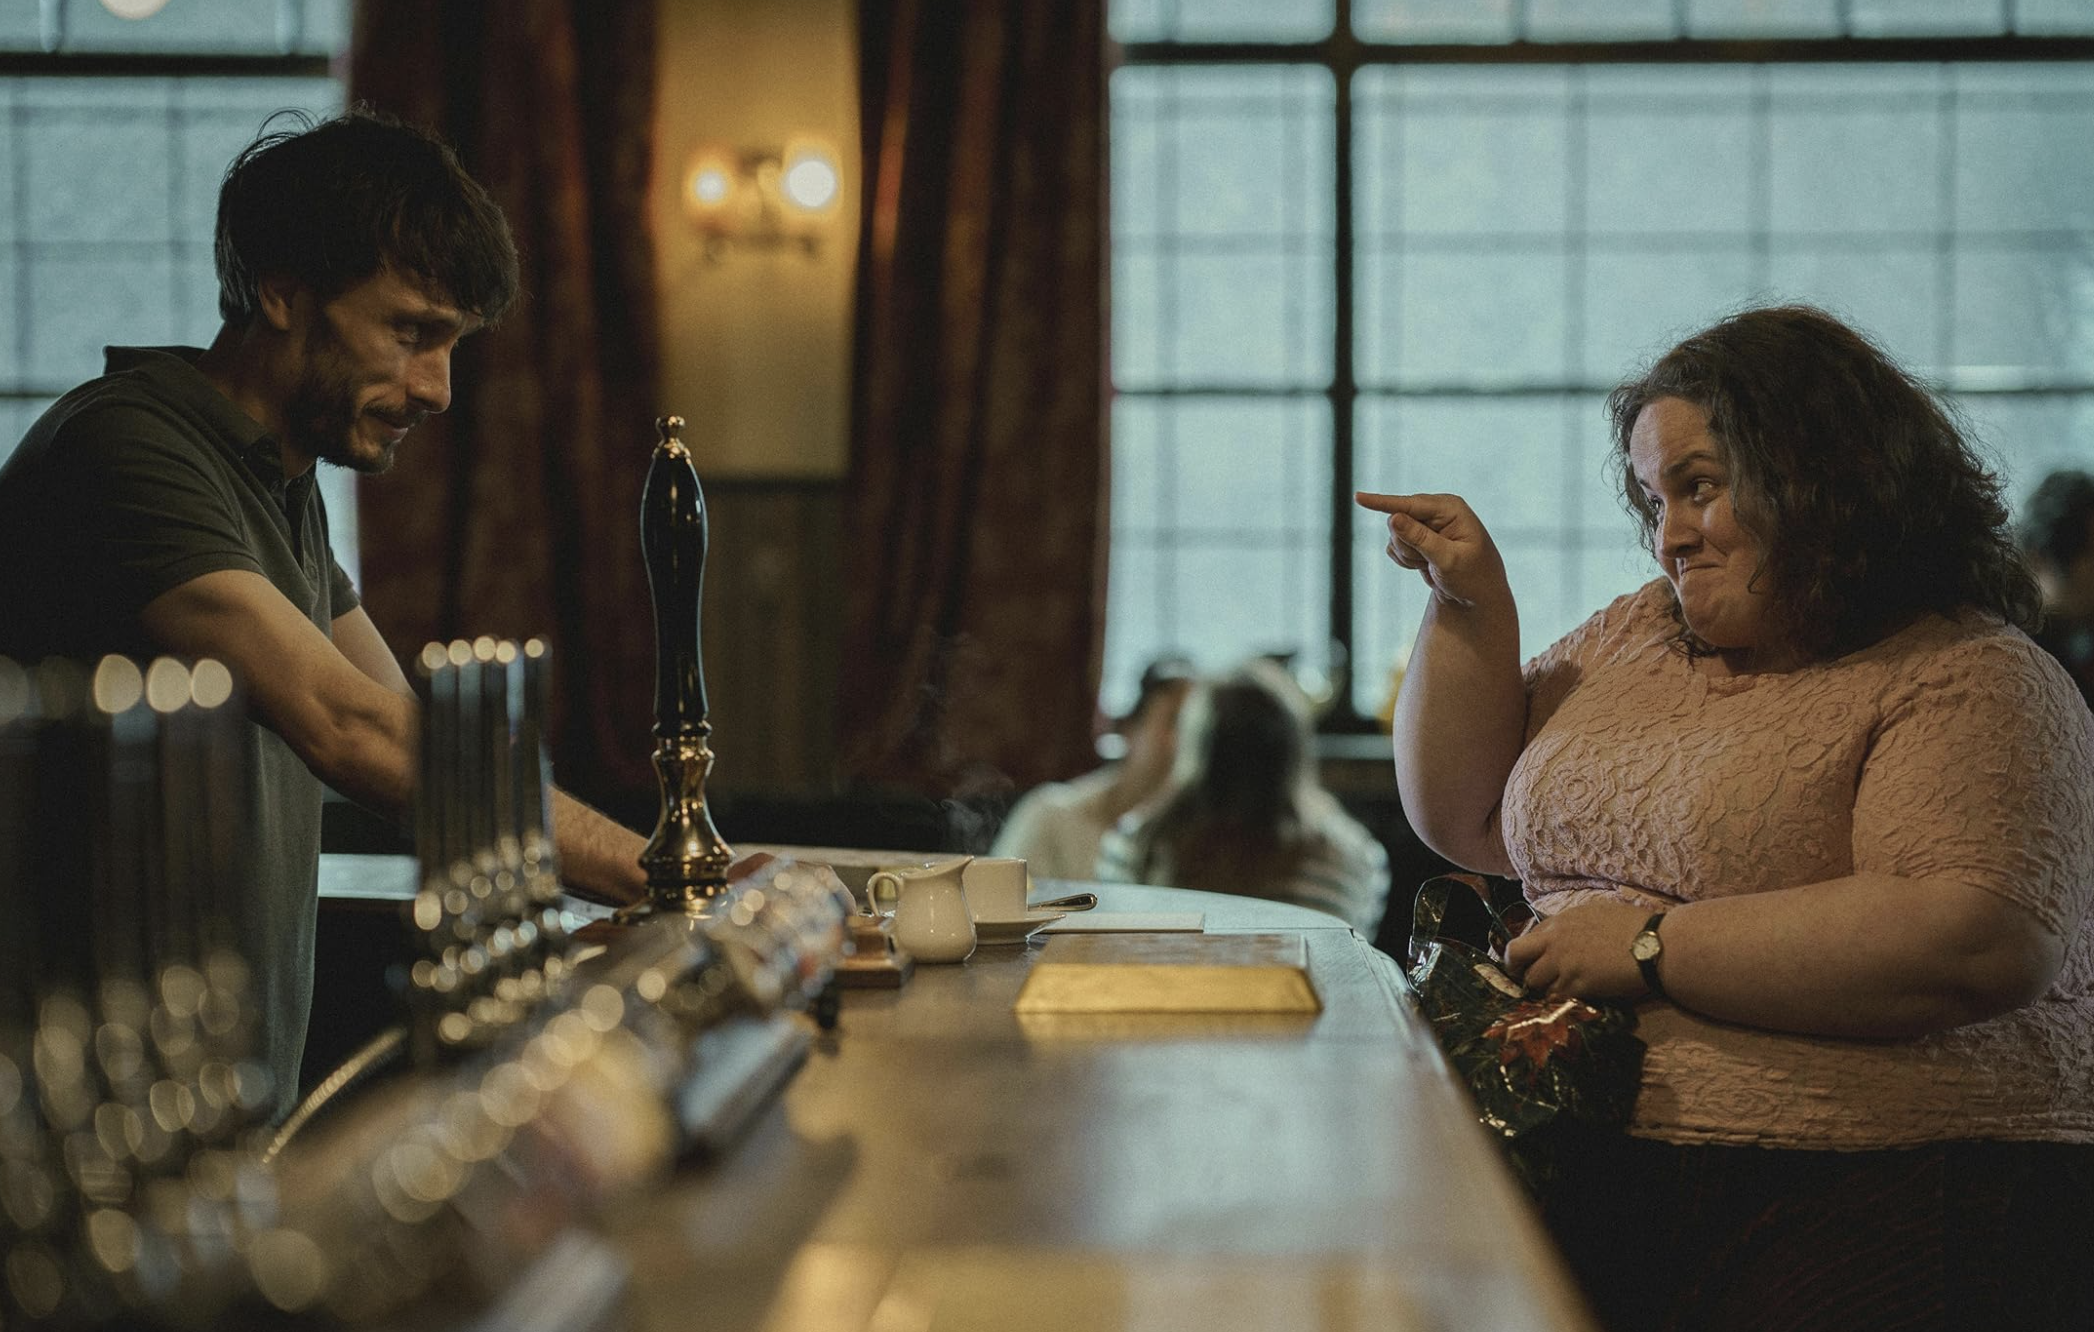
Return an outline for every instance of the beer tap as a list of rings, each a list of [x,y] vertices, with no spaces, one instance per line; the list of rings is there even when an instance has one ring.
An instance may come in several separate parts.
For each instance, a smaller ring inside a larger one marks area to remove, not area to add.
[[[689,450],[680,437],[684,420],[671,415],[656,422],[659,436],[644,484],[641,511],[642,544],[653,603],[657,648],[653,760],[660,785],[661,809],[657,825],[640,858],[647,877],[648,895],[638,909],[657,914],[705,916],[727,889],[727,873],[734,855],[715,827],[706,804],[705,785],[714,761],[703,674],[700,628],[703,570],[709,538],[702,492]]]

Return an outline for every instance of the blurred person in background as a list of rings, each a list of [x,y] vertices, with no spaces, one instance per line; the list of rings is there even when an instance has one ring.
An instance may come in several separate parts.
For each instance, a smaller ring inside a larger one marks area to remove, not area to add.
[[[1316,778],[1308,701],[1282,667],[1262,658],[1194,688],[1179,719],[1177,758],[1167,787],[1121,819],[1100,844],[1097,879],[1180,887],[1288,902],[1334,914],[1371,939],[1380,920],[1389,887],[1388,856],[1379,841],[1348,814]]]
[[[2042,596],[2045,618],[2034,640],[2063,665],[2089,703],[2094,705],[2094,477],[2081,470],[2061,470],[2046,476],[2026,502],[2018,528],[2019,542],[2035,573]]]
[[[1161,657],[1144,670],[1133,709],[1112,728],[1125,744],[1120,760],[1068,782],[1046,783],[1031,790],[1013,806],[993,845],[991,856],[1024,858],[1033,878],[1091,879],[1102,837],[1122,816],[1151,796],[1170,775],[1175,756],[1175,735],[1180,708],[1193,681],[1192,663],[1181,656]]]

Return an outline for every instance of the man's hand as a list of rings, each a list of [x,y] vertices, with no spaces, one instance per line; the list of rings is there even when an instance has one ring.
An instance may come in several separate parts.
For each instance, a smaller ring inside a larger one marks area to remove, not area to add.
[[[1467,503],[1458,496],[1436,494],[1398,495],[1356,492],[1356,502],[1365,508],[1388,515],[1388,555],[1398,566],[1419,571],[1440,601],[1466,607],[1510,599],[1510,591],[1503,562],[1489,534]]]

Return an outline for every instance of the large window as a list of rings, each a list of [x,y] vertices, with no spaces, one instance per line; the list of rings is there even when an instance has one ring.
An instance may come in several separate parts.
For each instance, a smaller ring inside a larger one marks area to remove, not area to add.
[[[1345,501],[1352,488],[1462,492],[1491,527],[1507,559],[1530,654],[1654,572],[1605,474],[1604,392],[1681,335],[1747,303],[1803,299],[1837,311],[1951,393],[2020,498],[2051,467],[2094,463],[2094,5],[1983,0],[1525,0],[1381,0],[1276,6],[1226,0],[1120,0],[1111,16],[1126,57],[1112,78],[1114,483],[1106,706],[1124,706],[1145,660],[1176,649],[1214,666],[1256,651],[1290,652],[1303,676],[1332,680],[1334,725],[1378,712],[1424,605],[1422,584],[1386,563],[1381,524]]]
[[[225,167],[273,113],[290,107],[325,116],[340,110],[344,94],[327,61],[347,45],[347,0],[171,0],[144,19],[122,19],[116,11],[152,5],[0,0],[0,339],[0,460],[56,395],[102,371],[104,345],[207,344],[218,326],[212,245],[217,189]],[[352,475],[327,467],[322,471],[339,557],[355,573]]]

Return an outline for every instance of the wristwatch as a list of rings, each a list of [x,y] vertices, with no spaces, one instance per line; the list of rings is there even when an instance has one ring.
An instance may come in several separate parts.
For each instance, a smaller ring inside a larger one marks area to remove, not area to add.
[[[1646,985],[1652,994],[1661,998],[1668,998],[1658,972],[1658,964],[1663,954],[1663,943],[1658,932],[1666,913],[1661,910],[1651,915],[1631,941],[1630,952]]]

